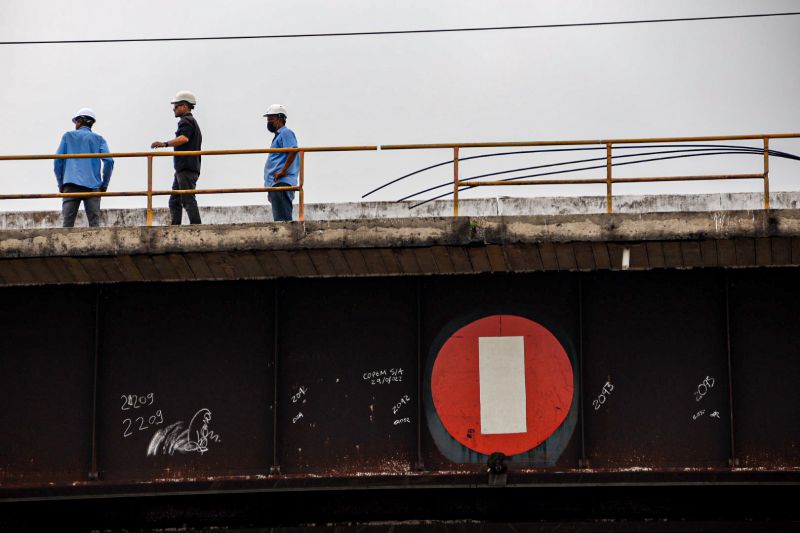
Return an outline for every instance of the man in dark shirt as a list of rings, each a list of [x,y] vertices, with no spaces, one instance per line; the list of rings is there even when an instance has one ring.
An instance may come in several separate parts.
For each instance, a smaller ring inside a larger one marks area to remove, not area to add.
[[[168,141],[156,141],[151,144],[151,148],[164,148],[172,146],[175,151],[201,151],[202,135],[199,125],[191,113],[197,103],[194,94],[188,91],[179,91],[172,102],[175,116],[179,118],[177,130],[175,134],[175,138]],[[201,156],[183,156],[174,158],[175,177],[172,190],[194,190],[200,173]],[[201,220],[195,194],[172,194],[169,199],[169,205],[172,225],[180,225],[182,221],[182,210],[185,209],[191,224],[200,224]]]

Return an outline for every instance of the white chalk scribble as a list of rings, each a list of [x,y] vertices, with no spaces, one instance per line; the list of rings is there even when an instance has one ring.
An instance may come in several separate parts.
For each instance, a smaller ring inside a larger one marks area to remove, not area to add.
[[[208,451],[210,442],[220,443],[220,436],[208,428],[213,414],[208,408],[198,410],[185,428],[183,421],[179,421],[157,431],[151,439],[147,451],[147,456],[154,456],[159,454],[172,455],[177,452],[182,454],[196,452],[202,455]]]

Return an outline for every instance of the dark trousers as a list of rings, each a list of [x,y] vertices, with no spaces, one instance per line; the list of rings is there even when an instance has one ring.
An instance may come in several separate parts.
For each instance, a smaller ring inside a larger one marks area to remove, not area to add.
[[[194,194],[189,194],[175,195],[170,195],[168,206],[171,214],[171,225],[180,225],[182,222],[182,211],[185,209],[191,224],[202,224],[196,199]],[[192,190],[196,188],[196,184],[200,173],[187,170],[175,171],[175,178],[172,186],[172,190]]]
[[[268,192],[268,198],[272,207],[273,219],[275,221],[292,221],[292,203],[294,196],[294,191],[277,191],[275,192]],[[290,186],[289,184],[283,183],[275,183],[274,186]]]
[[[90,198],[64,198],[62,205],[63,227],[73,227],[81,201],[83,201],[88,221],[90,227],[98,227],[100,224],[100,209],[101,197],[92,197]],[[62,192],[67,193],[93,192],[97,190],[70,183],[65,183]]]

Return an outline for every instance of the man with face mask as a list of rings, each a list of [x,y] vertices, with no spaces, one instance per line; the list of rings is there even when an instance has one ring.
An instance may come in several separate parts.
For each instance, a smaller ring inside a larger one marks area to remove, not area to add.
[[[265,164],[264,175],[265,187],[298,186],[299,162],[296,152],[280,152],[278,153],[270,153]],[[274,136],[270,148],[298,148],[297,141],[294,132],[285,126],[287,118],[287,112],[285,107],[279,104],[275,104],[270,106],[264,116],[267,120],[267,128]],[[267,193],[272,209],[274,221],[292,221],[292,202],[294,198],[294,191],[276,191]]]

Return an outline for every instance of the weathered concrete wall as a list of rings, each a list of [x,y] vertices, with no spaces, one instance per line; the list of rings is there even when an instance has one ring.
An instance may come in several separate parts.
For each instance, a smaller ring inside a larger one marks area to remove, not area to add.
[[[800,210],[758,210],[702,213],[603,214],[472,217],[452,217],[300,222],[285,223],[159,227],[120,227],[8,230],[0,232],[0,258],[104,256],[255,250],[402,248],[530,243],[591,242],[598,243],[784,237],[800,237]]]
[[[0,286],[48,284],[258,279],[305,277],[337,277],[466,274],[493,272],[580,271],[628,269],[740,268],[800,265],[800,209],[698,210],[651,212],[462,216],[390,218],[384,204],[360,204],[351,212],[331,205],[327,219],[285,223],[265,222],[265,209],[216,208],[217,221],[227,222],[225,214],[240,223],[215,223],[214,217],[207,216],[205,225],[143,227],[143,212],[121,211],[123,225],[72,229],[45,227],[46,217],[27,218],[42,223],[43,227],[0,230]],[[469,202],[463,212],[505,208],[505,202],[518,212],[543,200],[501,199]],[[695,197],[693,207],[712,207],[706,196],[704,203]],[[631,200],[630,209],[646,207]],[[713,202],[726,201],[718,196]]]
[[[623,196],[614,197],[614,212],[621,213],[699,212],[757,210],[763,208],[763,196],[759,193],[732,193],[728,194]],[[586,197],[513,198],[505,197],[461,200],[460,215],[481,217],[492,216],[564,215],[606,213],[605,196]],[[307,204],[306,209],[306,220],[340,220],[442,217],[452,216],[452,201],[436,201],[411,210],[412,202],[375,202],[324,204]],[[204,224],[255,224],[273,221],[269,205],[200,207]],[[61,227],[61,214],[57,211],[39,211],[35,212],[0,212],[0,229],[28,229]],[[144,226],[145,220],[145,209],[108,209],[103,211],[103,226]],[[771,194],[771,208],[776,209],[800,209],[800,192],[779,192]],[[154,216],[155,225],[167,225],[169,221],[168,209],[155,209]],[[81,209],[76,226],[86,226],[85,214]]]

